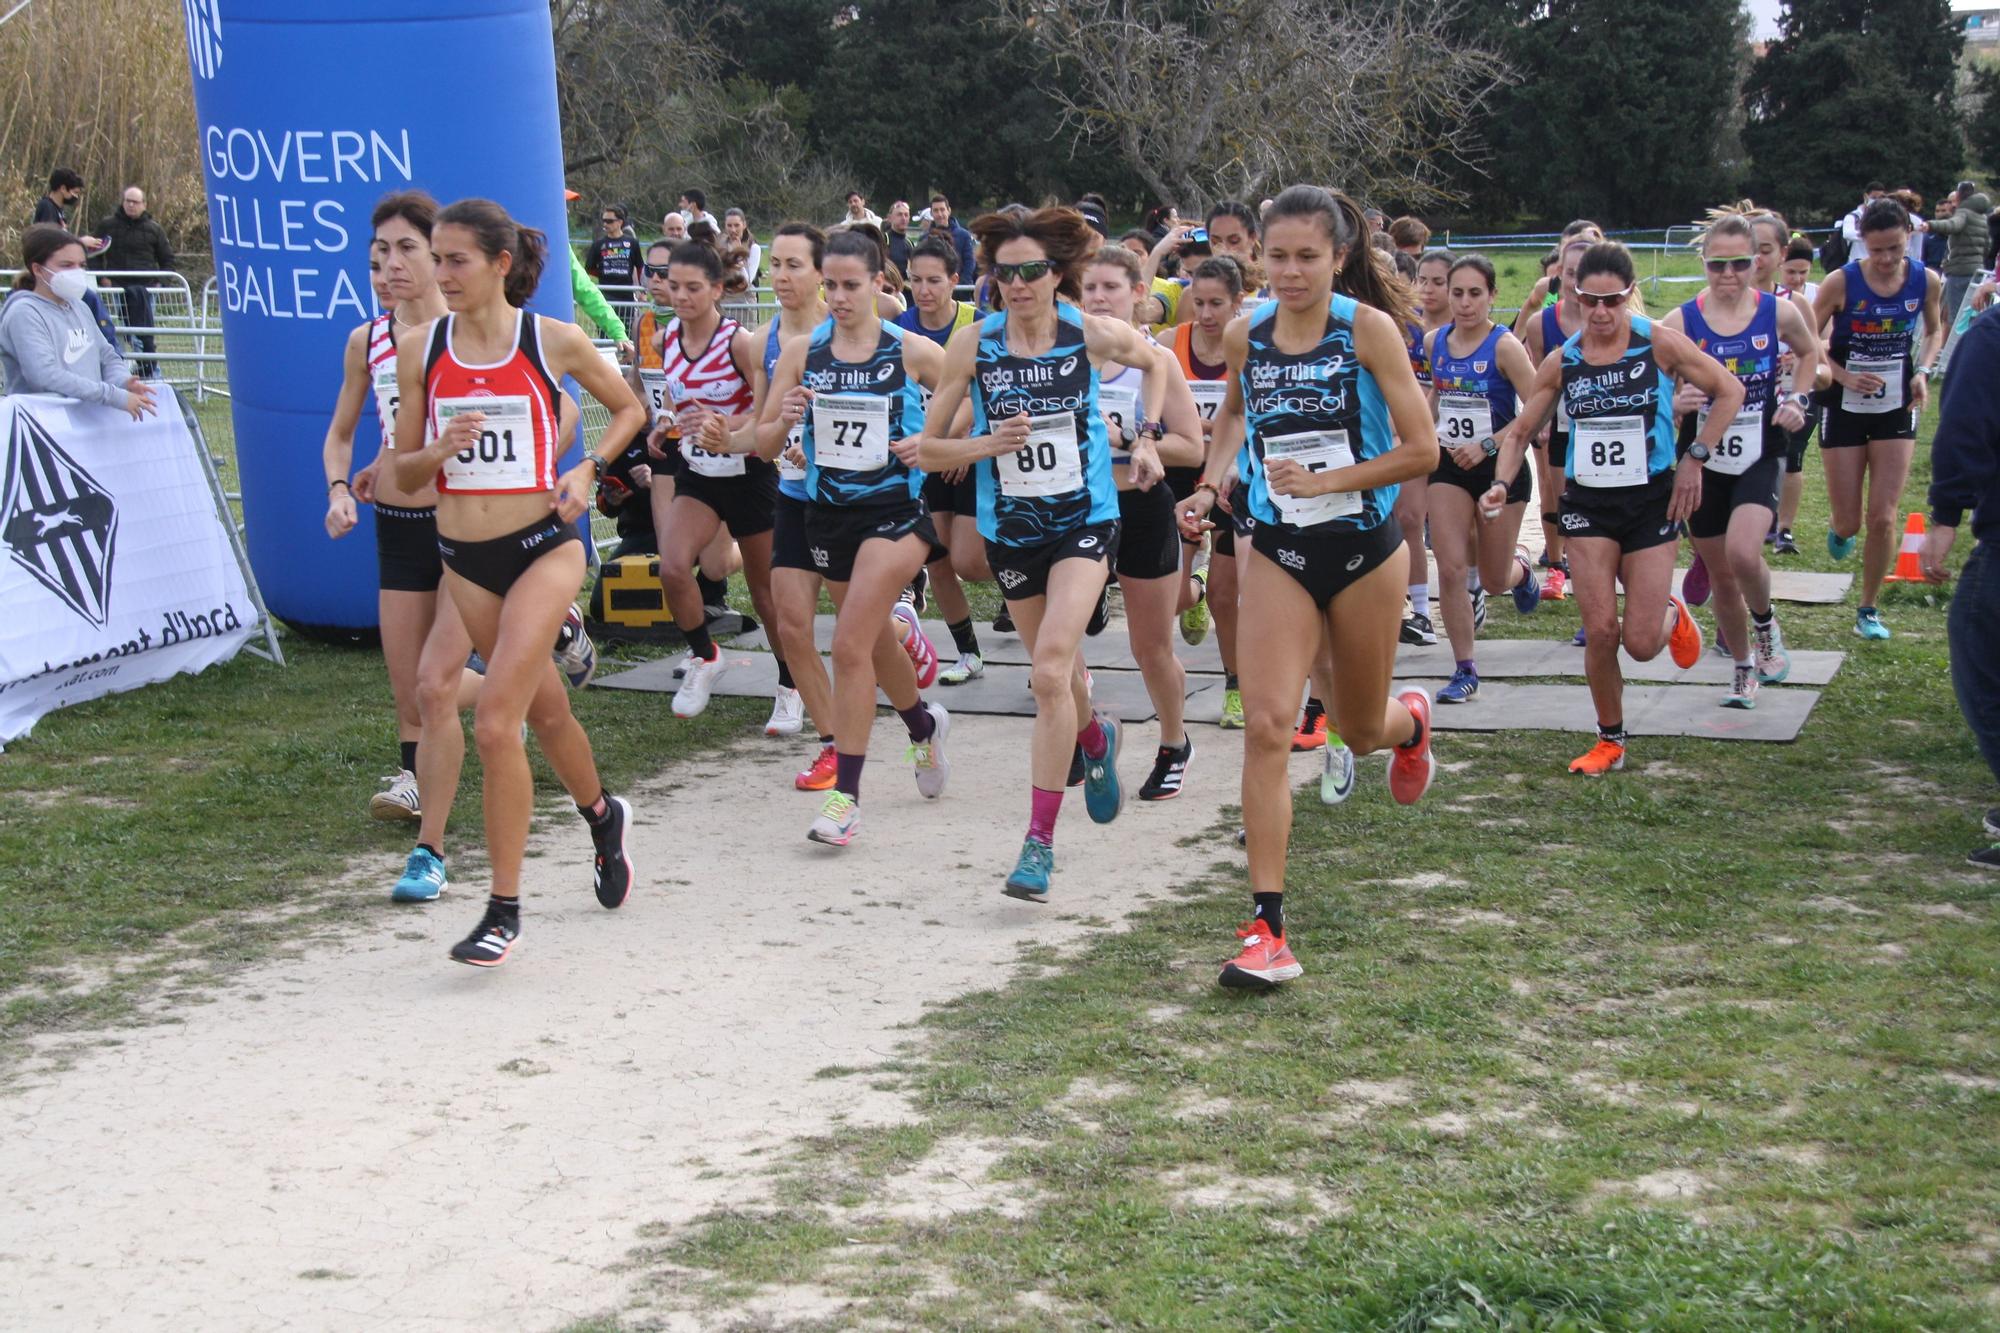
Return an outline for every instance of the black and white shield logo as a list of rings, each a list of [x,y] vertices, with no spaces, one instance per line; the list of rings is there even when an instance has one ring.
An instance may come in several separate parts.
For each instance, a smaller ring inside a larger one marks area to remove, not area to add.
[[[27,411],[17,409],[12,416],[7,449],[4,490],[0,490],[0,538],[15,562],[66,603],[76,613],[101,629],[108,617],[117,515],[112,497],[68,455]]]

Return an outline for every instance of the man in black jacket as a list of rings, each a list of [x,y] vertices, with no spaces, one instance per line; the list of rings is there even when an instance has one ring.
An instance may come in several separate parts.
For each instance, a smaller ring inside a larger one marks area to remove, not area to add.
[[[93,267],[113,273],[159,273],[175,271],[176,259],[163,227],[147,212],[144,191],[134,184],[124,189],[120,209],[102,220],[98,229],[106,247],[93,258]],[[154,318],[147,278],[114,277],[109,280],[124,292],[125,322],[132,327],[152,327]],[[140,352],[152,353],[157,345],[152,334],[137,334],[133,336]],[[143,359],[136,362],[136,374],[148,379],[158,372],[154,364]]]
[[[1949,609],[1948,634],[1951,675],[1961,709],[1990,768],[2000,779],[2000,549],[2000,385],[2000,316],[1989,314],[1976,318],[1961,337],[1945,384],[1933,446],[1930,525],[1919,566],[1934,581],[1948,575],[1947,560],[1966,510],[1971,510],[1976,544],[1959,575]],[[1985,814],[1984,829],[1992,844],[1968,857],[1974,866],[2000,871],[2000,808]]]

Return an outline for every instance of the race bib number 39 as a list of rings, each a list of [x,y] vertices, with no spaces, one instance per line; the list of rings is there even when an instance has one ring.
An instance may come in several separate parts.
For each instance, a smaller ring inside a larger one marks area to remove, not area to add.
[[[1029,437],[1021,448],[995,457],[994,462],[1003,494],[1017,498],[1045,498],[1070,494],[1082,488],[1083,481],[1081,460],[1074,413],[1061,412],[1031,417]]]
[[[1440,443],[1445,449],[1478,443],[1492,434],[1492,413],[1490,401],[1482,395],[1442,394],[1438,402],[1438,422]]]
[[[1842,406],[1847,412],[1859,414],[1879,414],[1899,410],[1903,405],[1904,382],[1901,359],[1855,359],[1847,360],[1845,367],[1849,373],[1874,375],[1882,380],[1881,386],[1871,393],[1864,393],[1851,386],[1843,386]]]
[[[1571,420],[1570,455],[1574,479],[1583,485],[1596,488],[1636,486],[1644,484],[1649,478],[1648,439],[1644,418],[1634,415]]]
[[[875,471],[887,466],[890,457],[889,440],[890,398],[874,394],[827,394],[816,395],[812,403],[813,437],[813,460],[819,468],[846,471]]]
[[[1353,465],[1354,461],[1346,430],[1295,433],[1266,439],[1262,443],[1265,464],[1288,459],[1315,474]],[[1284,522],[1296,527],[1306,527],[1339,518],[1357,516],[1363,512],[1362,498],[1355,492],[1336,492],[1306,497],[1284,496],[1271,489],[1270,498]]]
[[[477,412],[485,417],[478,437],[470,445],[446,458],[442,472],[449,489],[464,491],[532,491],[542,488],[536,470],[536,452],[530,405],[527,396],[438,399],[433,406],[441,432],[458,415]]]

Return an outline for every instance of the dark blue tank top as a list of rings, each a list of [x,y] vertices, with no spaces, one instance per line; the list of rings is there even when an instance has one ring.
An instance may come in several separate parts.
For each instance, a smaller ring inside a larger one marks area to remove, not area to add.
[[[1778,297],[1760,291],[1751,321],[1741,332],[1724,337],[1715,333],[1706,322],[1700,296],[1681,305],[1684,330],[1700,349],[1714,358],[1745,385],[1745,409],[1763,409],[1767,417],[1774,408],[1780,346],[1778,335]]]
[[[1512,384],[1500,370],[1497,360],[1497,347],[1505,327],[1496,324],[1469,356],[1461,358],[1451,355],[1448,339],[1453,326],[1447,325],[1435,331],[1430,342],[1429,359],[1433,386],[1439,395],[1482,396],[1491,408],[1492,426],[1495,433],[1513,420],[1518,410],[1518,396]],[[1447,444],[1462,444],[1466,441],[1446,441]]]

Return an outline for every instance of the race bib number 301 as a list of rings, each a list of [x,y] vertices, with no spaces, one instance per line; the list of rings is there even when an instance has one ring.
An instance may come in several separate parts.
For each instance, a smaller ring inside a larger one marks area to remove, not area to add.
[[[433,404],[440,432],[457,416],[476,412],[484,416],[479,436],[470,445],[446,458],[442,473],[449,490],[502,492],[539,490],[542,486],[536,470],[536,451],[530,404],[526,396],[439,399]]]

